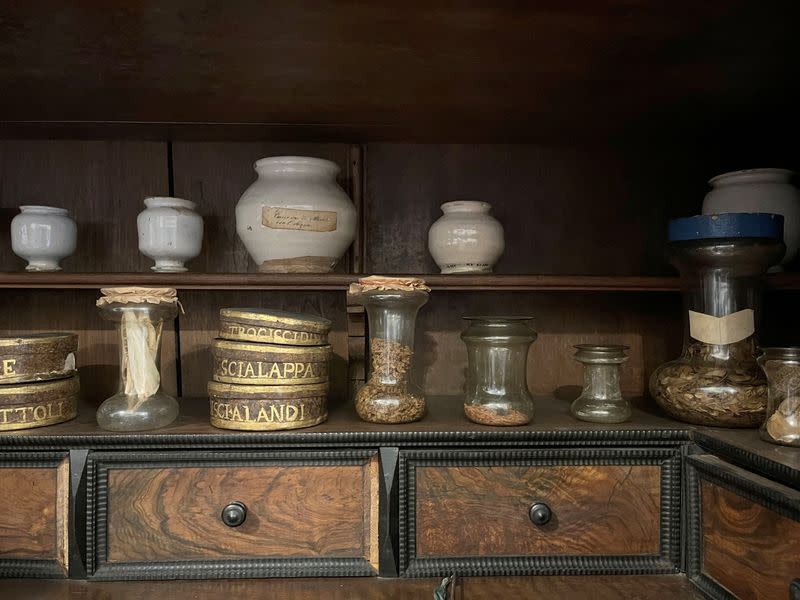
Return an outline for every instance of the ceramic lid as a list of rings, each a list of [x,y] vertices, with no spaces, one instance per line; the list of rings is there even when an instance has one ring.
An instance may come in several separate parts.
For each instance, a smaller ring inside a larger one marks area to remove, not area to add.
[[[253,322],[277,325],[289,329],[319,333],[324,334],[330,331],[332,323],[329,319],[315,315],[263,308],[221,308],[220,313],[220,318],[235,321]]]

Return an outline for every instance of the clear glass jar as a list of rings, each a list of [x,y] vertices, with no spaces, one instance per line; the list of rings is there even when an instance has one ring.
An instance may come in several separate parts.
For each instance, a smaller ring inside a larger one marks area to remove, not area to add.
[[[757,331],[762,309],[763,277],[769,267],[779,262],[786,248],[781,240],[783,219],[780,215],[731,213],[678,219],[670,223],[669,260],[680,272],[685,311],[685,330],[683,351],[679,359],[663,364],[655,370],[650,379],[650,393],[661,407],[674,418],[694,424],[731,427],[757,427],[762,422],[767,400],[766,379],[756,363],[757,349]]]
[[[527,385],[527,357],[530,346],[538,336],[529,324],[533,317],[521,316],[478,316],[463,318],[470,324],[460,336],[467,346],[468,368],[465,389],[464,412],[471,421],[487,425],[502,426],[517,426],[529,423],[534,413],[534,404]]]
[[[120,380],[117,393],[105,400],[97,411],[97,421],[101,428],[114,431],[138,431],[154,429],[167,426],[178,417],[178,404],[176,399],[163,392],[161,385],[161,377],[159,373],[161,337],[164,321],[175,319],[178,309],[175,304],[140,303],[109,303],[100,307],[101,317],[115,323],[119,338]]]
[[[366,383],[358,390],[355,400],[356,411],[362,420],[378,423],[403,423],[419,420],[425,412],[426,404],[423,392],[412,380],[412,365],[414,357],[414,340],[416,317],[419,310],[428,300],[428,292],[421,290],[394,290],[372,289],[354,295],[353,300],[362,304],[365,308],[368,317],[370,369]]]
[[[786,348],[764,348],[758,362],[766,375],[768,383],[768,396],[766,417],[759,431],[761,438],[769,442],[784,445],[800,447],[800,347],[788,347]]]
[[[631,418],[631,407],[629,401],[622,396],[619,375],[621,365],[628,360],[627,352],[630,347],[622,345],[596,345],[582,344],[575,346],[576,350],[575,358],[584,365],[584,386],[581,394],[571,405],[571,415],[580,420],[601,423],[621,423]]]

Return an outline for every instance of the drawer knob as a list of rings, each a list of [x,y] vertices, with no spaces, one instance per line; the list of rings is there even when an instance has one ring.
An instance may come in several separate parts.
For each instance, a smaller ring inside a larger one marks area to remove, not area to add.
[[[543,526],[550,522],[553,513],[547,504],[540,502],[536,502],[529,508],[529,518],[536,526]]]
[[[245,522],[247,514],[247,509],[245,504],[239,501],[234,501],[227,505],[223,510],[221,516],[222,521],[229,527],[237,527],[241,525]]]

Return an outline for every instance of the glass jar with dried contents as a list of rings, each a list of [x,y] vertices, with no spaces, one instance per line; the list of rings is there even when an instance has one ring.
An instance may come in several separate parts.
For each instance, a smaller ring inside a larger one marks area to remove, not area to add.
[[[120,379],[117,393],[105,400],[97,411],[97,421],[101,428],[114,431],[138,431],[154,429],[167,426],[178,417],[178,404],[176,399],[166,394],[162,389],[159,369],[160,359],[161,336],[164,323],[174,319],[178,312],[178,300],[175,290],[170,288],[132,288],[109,288],[101,290],[103,295],[97,302],[102,317],[114,323],[118,332],[120,364]]]
[[[526,316],[479,316],[464,318],[470,324],[461,336],[467,347],[468,367],[465,389],[464,412],[471,421],[487,425],[502,426],[517,426],[527,424],[533,418],[534,404],[527,385],[527,357],[530,346],[538,336],[529,323],[534,318]]]
[[[402,423],[416,421],[424,415],[426,404],[422,390],[414,383],[411,376],[414,353],[414,340],[416,317],[419,310],[428,300],[429,289],[423,280],[414,278],[395,278],[371,276],[351,285],[350,300],[365,306],[368,322],[370,367],[366,383],[358,390],[355,400],[356,411],[362,420],[378,423]]]
[[[696,216],[672,221],[669,230],[671,263],[679,270],[684,301],[685,329],[683,353],[679,359],[661,365],[650,377],[650,392],[659,405],[674,418],[694,424],[733,427],[757,427],[763,420],[767,397],[766,379],[756,363],[757,349],[757,330],[760,317],[764,275],[769,267],[779,262],[785,250],[782,240],[783,216],[763,213],[732,213],[728,214]]]
[[[768,400],[765,420],[760,429],[760,437],[765,440],[777,444],[800,447],[800,347],[786,347],[784,348],[765,348],[757,361],[767,376],[768,388]]]
[[[577,419],[590,422],[607,423],[619,423],[631,418],[631,407],[629,401],[622,396],[619,377],[620,367],[628,359],[627,352],[630,347],[622,345],[601,345],[581,344],[575,346],[576,350],[575,359],[584,365],[584,382],[582,393],[571,405],[571,415]]]

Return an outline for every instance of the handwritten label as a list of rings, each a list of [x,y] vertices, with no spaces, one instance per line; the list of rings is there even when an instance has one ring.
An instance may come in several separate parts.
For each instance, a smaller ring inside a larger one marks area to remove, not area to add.
[[[292,209],[263,206],[262,211],[262,225],[269,228],[275,229],[294,230],[314,232],[331,232],[337,229],[337,213],[333,211],[316,211]]]
[[[754,311],[750,309],[745,309],[722,317],[718,317],[689,310],[690,337],[706,344],[719,345],[728,345],[745,339],[754,334]]]

